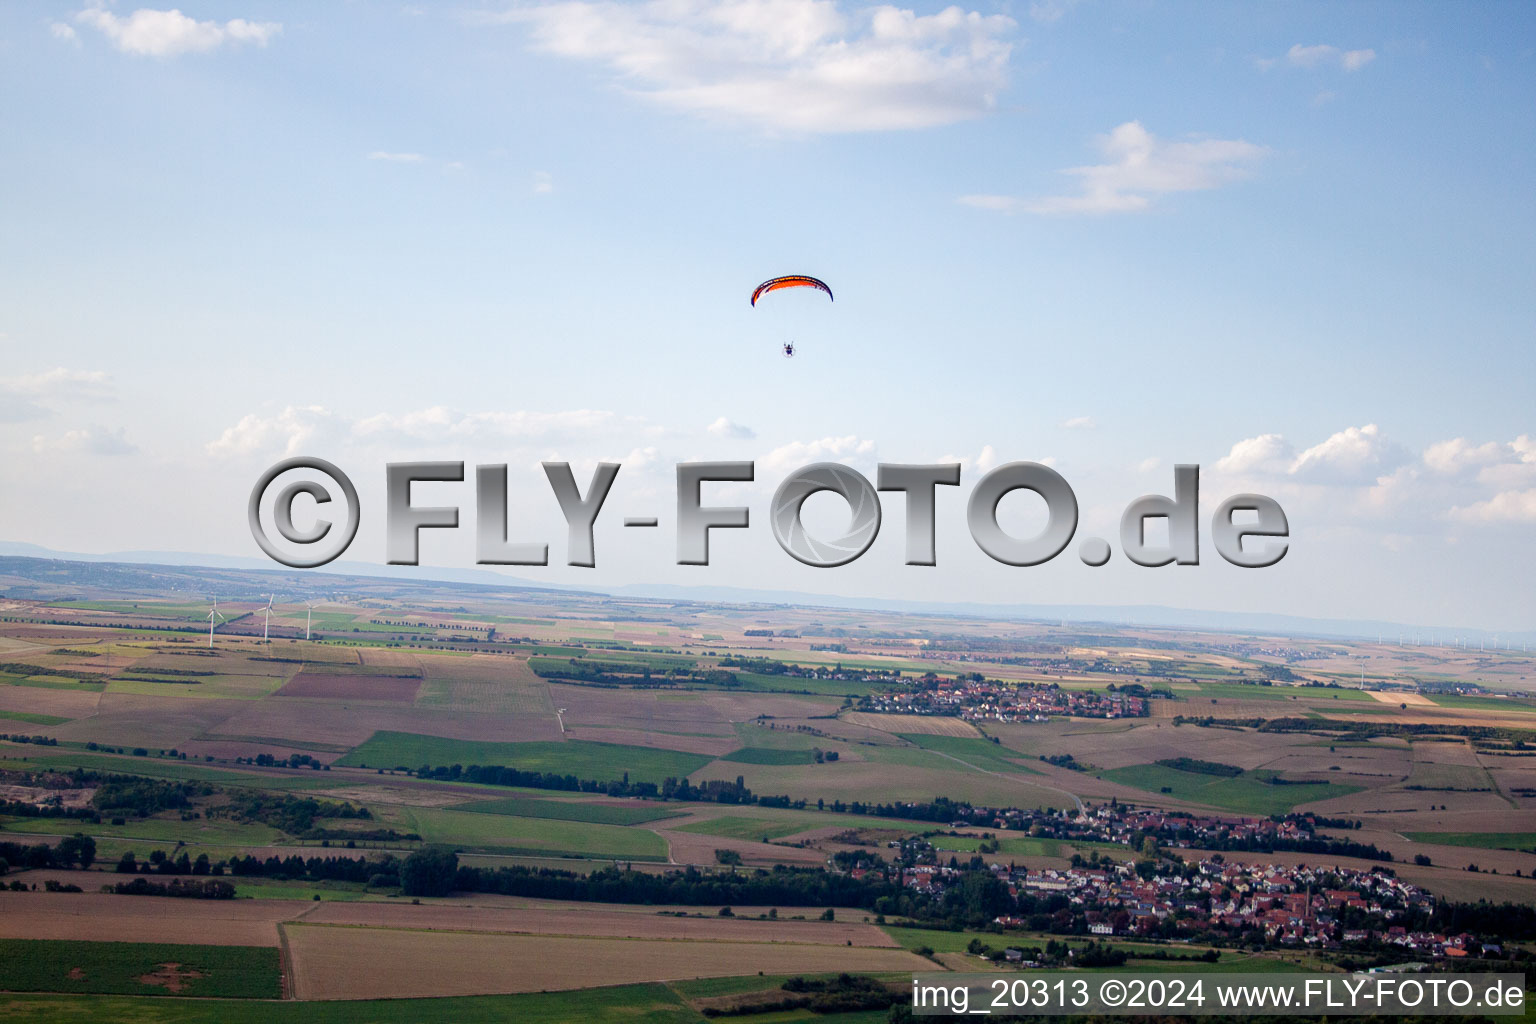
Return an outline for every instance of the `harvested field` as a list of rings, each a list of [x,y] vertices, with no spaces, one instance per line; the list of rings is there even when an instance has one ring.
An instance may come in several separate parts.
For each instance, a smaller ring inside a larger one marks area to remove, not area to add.
[[[956,717],[893,714],[864,712],[849,712],[842,715],[842,719],[851,723],[893,734],[906,733],[975,738],[981,735],[972,724]]]
[[[263,736],[350,746],[363,743],[377,731],[428,733],[448,738],[472,740],[559,740],[559,728],[553,716],[493,715],[430,709],[417,706],[394,707],[378,704],[354,705],[290,700],[271,700],[258,703],[244,703],[214,732],[223,735]]]
[[[210,699],[195,700],[107,692],[100,695],[94,714],[51,729],[49,733],[62,740],[89,741],[128,747],[141,746],[148,748],[184,748],[192,737],[210,731],[224,732],[231,731],[217,727],[237,708],[259,707],[259,702]]]
[[[42,714],[69,719],[83,717],[93,712],[102,695],[98,692],[66,690],[16,686],[0,686],[0,710],[27,713]]]
[[[1366,691],[1373,699],[1386,704],[1406,704],[1410,706],[1436,706],[1432,700],[1422,694],[1414,693],[1389,692],[1374,690]]]
[[[413,703],[422,684],[422,679],[385,676],[348,675],[330,674],[304,670],[277,690],[274,697],[300,697],[339,700],[368,700]]]
[[[566,709],[565,720],[567,728],[596,727],[666,733],[685,736],[735,738],[730,719],[711,703],[692,693],[680,694],[651,690],[614,690],[555,683],[549,683],[549,693],[556,707]]]
[[[602,726],[571,726],[568,722],[566,733],[568,739],[681,751],[718,756],[728,753],[737,747],[739,741],[733,736],[699,736],[649,730]]]
[[[825,864],[827,853],[821,850],[765,844],[751,840],[698,834],[658,828],[655,832],[667,842],[669,859],[673,864],[684,865],[713,866],[717,863],[715,851],[723,849],[739,853],[745,865],[766,867],[778,864],[809,866],[820,866]]]
[[[476,655],[468,657],[438,657],[422,659],[427,678],[416,700],[421,706],[483,713],[554,714],[547,685],[533,673],[525,659]]]
[[[296,995],[303,999],[360,999],[509,993],[578,988],[599,977],[607,984],[763,973],[911,971],[922,970],[929,962],[901,949],[784,943],[615,939],[433,932],[295,924],[285,928],[292,954]],[[588,965],[589,971],[572,970],[572,965]]]
[[[177,899],[95,893],[68,894],[4,892],[0,894],[0,938],[18,938],[137,942],[174,942],[213,945],[276,946],[278,942],[277,922],[293,918],[312,907],[312,903],[293,901],[220,901]]]

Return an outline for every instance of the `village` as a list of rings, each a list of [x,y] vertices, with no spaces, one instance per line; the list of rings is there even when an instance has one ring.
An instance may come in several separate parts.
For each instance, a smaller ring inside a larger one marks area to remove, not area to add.
[[[910,689],[872,694],[860,700],[857,710],[886,713],[958,717],[971,722],[1045,722],[1054,716],[1112,719],[1145,717],[1149,712],[1145,689],[1138,684],[1117,688],[1112,684],[1103,692],[1070,690],[1051,684],[989,680],[974,674],[951,679],[927,676],[909,683]]]

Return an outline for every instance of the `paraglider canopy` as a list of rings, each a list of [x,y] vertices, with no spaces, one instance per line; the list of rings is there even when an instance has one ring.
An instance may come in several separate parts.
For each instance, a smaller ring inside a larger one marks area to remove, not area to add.
[[[751,304],[754,308],[759,298],[771,292],[789,288],[811,288],[820,290],[828,296],[829,300],[833,299],[832,292],[828,285],[816,278],[805,275],[787,275],[769,279],[758,286],[751,294]]]

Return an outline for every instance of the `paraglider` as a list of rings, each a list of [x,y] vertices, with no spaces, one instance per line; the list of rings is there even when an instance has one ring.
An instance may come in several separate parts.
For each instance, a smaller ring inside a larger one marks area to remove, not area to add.
[[[806,275],[785,275],[767,280],[755,288],[751,294],[750,302],[753,308],[757,308],[759,300],[773,293],[791,289],[806,290],[799,293],[803,296],[814,296],[817,291],[824,293],[829,301],[833,301],[832,291],[826,283],[814,277]],[[796,345],[793,339],[781,343],[782,354],[787,358],[794,357],[796,350]],[[786,317],[787,325],[799,326],[800,316]],[[771,305],[777,306],[785,301],[777,298]],[[803,299],[799,302],[789,302],[789,306],[803,305]]]
[[[805,275],[787,275],[769,279],[758,286],[751,295],[751,305],[755,307],[759,299],[766,294],[783,289],[802,287],[817,288],[828,296],[829,301],[833,299],[832,292],[828,285],[816,278]]]

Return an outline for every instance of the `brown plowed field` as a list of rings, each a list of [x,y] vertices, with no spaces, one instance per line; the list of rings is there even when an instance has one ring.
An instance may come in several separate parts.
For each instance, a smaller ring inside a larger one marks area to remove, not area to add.
[[[930,962],[900,949],[785,943],[612,939],[417,931],[297,924],[284,927],[293,957],[296,997],[303,999],[400,998],[510,993],[747,974],[759,971],[769,974],[838,971],[870,972],[922,970]]]
[[[373,700],[410,703],[414,701],[422,683],[421,678],[405,678],[388,676],[342,675],[303,671],[275,692],[276,697],[303,697],[329,699]]]
[[[293,918],[315,904],[296,901],[241,900],[220,901],[113,895],[89,892],[74,894],[0,892],[0,937],[11,938],[273,946],[278,945],[277,922]],[[101,874],[104,883],[113,876]]]

